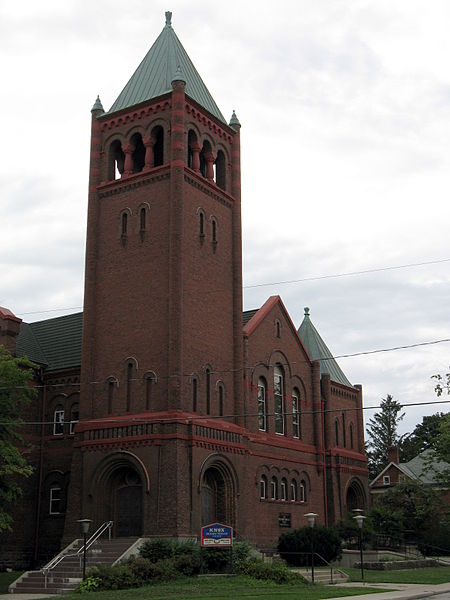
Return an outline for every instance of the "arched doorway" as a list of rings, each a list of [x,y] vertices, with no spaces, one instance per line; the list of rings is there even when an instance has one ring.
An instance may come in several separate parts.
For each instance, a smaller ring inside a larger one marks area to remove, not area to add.
[[[219,522],[235,527],[235,497],[233,480],[230,472],[224,463],[217,463],[205,469],[201,481],[201,503],[202,525],[206,525],[215,522]]]
[[[115,537],[133,537],[143,535],[143,503],[144,493],[141,474],[131,460],[119,455],[112,456],[99,467],[99,476],[93,480],[94,486],[90,495],[94,505],[95,521],[100,524],[110,520],[114,523],[112,532]]]
[[[346,497],[346,504],[347,512],[350,513],[356,509],[365,509],[366,507],[365,495],[364,490],[362,486],[359,481],[353,480],[348,487]]]

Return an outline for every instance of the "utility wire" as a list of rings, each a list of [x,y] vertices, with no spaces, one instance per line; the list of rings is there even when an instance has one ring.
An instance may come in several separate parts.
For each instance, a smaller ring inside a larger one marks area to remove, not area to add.
[[[317,281],[336,278],[341,278],[345,277],[362,275],[393,270],[397,270],[416,267],[450,262],[450,258],[428,261],[390,266],[336,274],[313,276],[297,279],[247,285],[243,285],[243,289],[252,289],[262,287],[268,287],[278,285],[283,285],[313,281]],[[69,307],[26,312],[16,311],[22,315],[26,315],[41,314],[55,312],[61,312],[71,310],[83,310],[82,306]],[[216,291],[221,292],[224,290],[208,290],[208,294]]]

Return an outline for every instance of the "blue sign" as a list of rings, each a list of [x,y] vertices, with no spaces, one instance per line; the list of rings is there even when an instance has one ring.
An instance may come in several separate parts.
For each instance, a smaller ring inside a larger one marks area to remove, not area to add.
[[[202,547],[211,547],[215,546],[226,547],[232,547],[233,528],[226,525],[218,523],[214,523],[209,525],[202,527],[201,540]]]

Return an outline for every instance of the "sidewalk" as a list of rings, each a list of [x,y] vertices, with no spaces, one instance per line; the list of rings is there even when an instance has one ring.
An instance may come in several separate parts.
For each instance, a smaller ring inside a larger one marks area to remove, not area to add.
[[[347,598],[355,600],[418,600],[422,598],[427,598],[435,596],[439,594],[450,593],[450,582],[448,583],[434,585],[428,584],[413,584],[371,583],[352,582],[344,584],[336,584],[336,596],[328,600],[336,600],[341,597],[337,588],[344,587],[362,587],[387,589],[392,591],[352,596]]]

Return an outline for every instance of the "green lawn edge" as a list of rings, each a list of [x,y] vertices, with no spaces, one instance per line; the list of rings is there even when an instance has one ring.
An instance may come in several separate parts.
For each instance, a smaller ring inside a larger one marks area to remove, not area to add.
[[[364,583],[393,583],[416,584],[427,584],[436,585],[446,583],[450,583],[450,566],[439,566],[435,567],[395,570],[390,571],[386,570],[381,571],[365,569],[364,574]],[[339,568],[350,576],[350,582],[361,582],[361,573],[360,569],[350,568]]]

